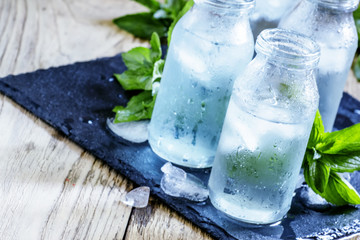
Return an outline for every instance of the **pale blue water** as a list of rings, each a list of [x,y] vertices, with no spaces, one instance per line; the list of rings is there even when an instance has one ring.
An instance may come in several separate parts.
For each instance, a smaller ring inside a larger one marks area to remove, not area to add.
[[[213,161],[228,103],[235,78],[244,68],[251,59],[253,50],[253,43],[251,34],[249,39],[243,39],[239,44],[233,45],[207,40],[183,28],[179,23],[173,33],[172,40],[168,53],[160,88],[149,128],[149,142],[154,152],[168,161],[185,166],[199,168],[210,167]]]

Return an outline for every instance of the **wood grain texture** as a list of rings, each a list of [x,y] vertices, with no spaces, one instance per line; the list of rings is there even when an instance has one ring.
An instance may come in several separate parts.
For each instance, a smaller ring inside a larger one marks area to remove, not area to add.
[[[162,203],[155,199],[150,199],[150,203],[148,207],[143,209],[134,209],[126,235],[126,240],[138,239],[142,239],[153,240],[155,235],[160,239],[170,240],[175,239],[183,240],[192,239],[212,239],[208,234],[202,232],[198,229],[191,223],[183,219],[176,213],[171,211]]]
[[[134,210],[121,202],[127,191],[132,190],[132,184],[98,160],[64,138],[50,127],[24,110],[6,97],[0,94],[0,201],[3,205],[0,209],[0,227],[1,239],[119,239],[132,239],[210,239],[197,228],[156,201],[151,201],[151,214],[144,215],[142,210]],[[33,71],[37,69],[68,64],[117,54],[137,46],[149,46],[147,42],[136,39],[113,25],[110,20],[121,15],[144,10],[141,6],[129,0],[15,0],[1,0],[0,5],[0,77]],[[139,221],[148,222],[146,225],[138,224]]]

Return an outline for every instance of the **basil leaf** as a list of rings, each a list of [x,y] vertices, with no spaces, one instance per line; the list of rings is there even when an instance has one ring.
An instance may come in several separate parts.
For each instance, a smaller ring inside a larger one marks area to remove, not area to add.
[[[180,12],[179,12],[174,20],[170,26],[167,34],[168,38],[168,46],[170,46],[171,36],[172,36],[172,32],[176,24],[180,19],[181,17],[185,15],[186,12],[190,10],[194,3],[194,2],[195,1],[191,0],[187,2]]]
[[[357,124],[350,127],[346,128],[342,130],[329,133],[324,136],[322,140],[322,144],[317,146],[317,150],[321,152],[321,153],[345,155],[360,151],[360,124]]]
[[[314,121],[310,135],[308,143],[307,148],[311,149],[317,145],[317,143],[321,141],[322,136],[324,133],[324,128],[321,117],[319,110],[318,112],[317,110]]]
[[[168,28],[162,23],[162,21],[154,18],[152,12],[146,12],[140,13],[135,14],[127,15],[114,19],[113,22],[120,28],[132,34],[137,37],[145,39],[150,39],[153,32],[157,32],[160,37],[166,36]]]
[[[151,62],[154,63],[161,58],[162,54],[160,39],[157,33],[155,31],[152,35],[150,43],[151,47],[151,52],[150,54]]]
[[[152,95],[151,91],[144,91],[139,94],[131,98],[126,107],[120,106],[116,106],[113,110],[116,114],[114,121],[114,123],[126,122],[135,121],[146,119],[150,119],[151,117],[155,102],[155,98]]]
[[[124,72],[121,74],[114,74],[115,77],[121,85],[125,90],[151,90],[152,88],[152,73],[151,69],[145,69],[145,71],[128,70]]]
[[[129,70],[138,70],[144,68],[150,68],[152,65],[151,56],[151,50],[147,48],[143,47],[136,47],[127,52],[122,54],[122,58],[126,66]]]
[[[314,154],[311,154],[308,150],[307,153],[306,157],[307,157],[309,180],[311,181],[311,185],[318,191],[316,192],[322,193],[324,192],[327,186],[329,177],[330,175],[330,167],[328,166],[323,162],[319,159],[315,159]]]
[[[326,161],[330,166],[333,171],[338,172],[352,172],[360,170],[360,152],[355,152],[350,155],[337,155],[323,154],[322,157],[323,161]]]
[[[166,3],[162,5],[162,7],[164,10],[169,12],[172,19],[176,19],[180,11],[181,11],[188,1],[186,0],[167,0]]]
[[[310,171],[309,160],[311,160],[312,159],[311,154],[310,155],[306,155],[304,159],[303,166],[303,172],[305,180],[308,185],[315,193],[320,194],[321,194],[317,189],[314,182],[314,178],[311,176]]]
[[[355,205],[360,204],[360,199],[359,195],[355,189],[346,180],[342,179],[339,175],[334,172],[331,172],[329,180],[328,185],[324,194],[322,195],[327,201],[340,206],[349,204],[353,204]]]
[[[134,0],[134,1],[139,3],[148,8],[152,11],[155,11],[159,9],[160,7],[160,3],[154,0]]]

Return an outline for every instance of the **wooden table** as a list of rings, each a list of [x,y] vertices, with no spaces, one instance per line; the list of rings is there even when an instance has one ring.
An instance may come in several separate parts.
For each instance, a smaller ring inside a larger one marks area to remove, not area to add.
[[[134,209],[120,202],[128,190],[132,189],[132,183],[119,174],[114,172],[101,162],[76,145],[60,135],[49,126],[29,113],[5,96],[0,94],[0,239],[158,239],[211,239],[208,235],[152,197],[149,206],[143,209]],[[137,46],[148,46],[148,43],[134,38],[129,34],[118,29],[110,22],[115,17],[144,10],[139,4],[128,0],[0,0],[0,77],[33,71],[40,68],[45,69],[52,66],[58,66],[117,54]],[[345,90],[360,100],[360,86],[351,74]]]

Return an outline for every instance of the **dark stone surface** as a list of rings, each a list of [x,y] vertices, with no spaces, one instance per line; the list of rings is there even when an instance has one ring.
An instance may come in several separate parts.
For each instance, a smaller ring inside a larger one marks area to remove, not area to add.
[[[165,162],[154,154],[147,143],[139,144],[134,144],[114,136],[106,129],[106,119],[113,116],[111,109],[116,105],[125,105],[131,95],[124,92],[116,81],[111,78],[113,73],[120,73],[125,69],[120,55],[110,58],[106,58],[45,70],[39,70],[35,72],[16,76],[10,76],[0,79],[0,91],[31,112],[49,124],[79,145],[137,184],[149,186],[152,194],[160,198],[163,202],[218,239],[293,239],[297,237],[308,237],[315,240],[321,235],[333,236],[334,238],[360,232],[360,212],[356,207],[326,208],[320,211],[306,208],[297,194],[293,200],[292,207],[287,216],[279,225],[271,227],[251,228],[232,221],[212,207],[209,201],[202,203],[195,203],[170,197],[164,194],[160,188],[161,173],[160,168]],[[346,93],[344,95],[336,122],[336,128],[340,129],[351,125],[360,122],[360,103]],[[210,169],[190,171],[207,182]],[[359,191],[360,188],[360,173],[352,177],[352,182]]]

